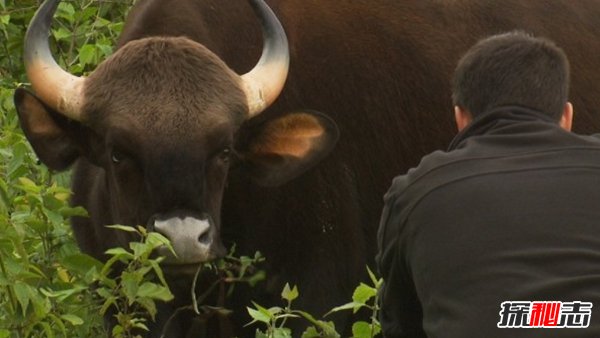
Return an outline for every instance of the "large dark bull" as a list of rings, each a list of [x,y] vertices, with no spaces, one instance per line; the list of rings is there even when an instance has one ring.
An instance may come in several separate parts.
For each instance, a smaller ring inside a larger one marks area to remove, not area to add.
[[[73,220],[74,231],[82,250],[99,258],[108,247],[127,244],[128,238],[103,226],[107,224],[145,224],[171,238],[180,260],[168,256],[166,271],[180,272],[223,254],[225,247],[237,242],[238,252],[248,254],[260,249],[268,260],[268,280],[252,297],[262,303],[273,304],[284,282],[298,283],[302,296],[298,306],[318,314],[346,301],[374,255],[376,231],[383,195],[393,176],[418,163],[423,154],[446,145],[453,134],[449,79],[459,55],[478,39],[486,35],[519,28],[554,39],[568,54],[572,63],[572,98],[577,112],[575,129],[584,132],[600,130],[600,96],[594,88],[600,81],[600,3],[591,0],[571,1],[395,1],[269,0],[288,35],[290,67],[285,85],[288,57],[285,37],[276,19],[260,1],[251,1],[265,29],[265,48],[261,51],[261,29],[250,6],[244,0],[140,0],[128,17],[117,51],[85,79],[73,77],[57,67],[47,48],[46,33],[57,1],[48,2],[31,26],[24,57],[35,94],[19,89],[14,97],[24,131],[42,162],[59,171],[75,163],[73,179],[74,204],[86,206],[91,218]],[[160,309],[158,327],[188,292],[175,285],[177,301]],[[183,315],[178,317],[170,336],[183,337],[191,322]],[[239,309],[248,302],[248,294],[234,296],[232,307]],[[331,119],[312,111],[289,113],[299,107],[326,112]],[[340,138],[334,151],[316,166],[334,146],[340,129]]]

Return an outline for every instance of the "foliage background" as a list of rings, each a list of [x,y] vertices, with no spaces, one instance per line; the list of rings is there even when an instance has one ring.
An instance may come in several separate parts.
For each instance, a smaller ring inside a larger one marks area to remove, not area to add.
[[[104,337],[99,303],[89,288],[97,263],[78,251],[67,222],[68,216],[84,214],[84,210],[68,207],[68,173],[52,173],[39,163],[19,127],[12,97],[16,88],[27,84],[22,59],[23,40],[27,25],[41,1],[31,0],[0,0],[0,337]],[[111,53],[123,25],[123,19],[134,0],[105,1],[91,0],[79,0],[62,2],[54,19],[51,43],[57,61],[70,72],[81,75],[93,69],[98,62]]]

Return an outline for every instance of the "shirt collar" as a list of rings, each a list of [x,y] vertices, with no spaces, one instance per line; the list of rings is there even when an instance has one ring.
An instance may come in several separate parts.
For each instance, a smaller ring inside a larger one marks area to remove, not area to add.
[[[502,106],[481,114],[474,118],[472,122],[454,137],[448,148],[449,151],[460,147],[463,142],[468,138],[474,136],[492,133],[514,125],[530,122],[554,125],[559,128],[557,121],[545,113],[532,109],[520,106]]]

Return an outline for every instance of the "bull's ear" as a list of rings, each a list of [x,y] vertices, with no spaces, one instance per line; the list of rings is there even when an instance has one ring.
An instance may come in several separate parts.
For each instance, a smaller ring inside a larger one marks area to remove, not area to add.
[[[289,114],[269,120],[257,126],[250,127],[246,129],[243,137],[238,138],[237,152],[241,155],[243,168],[253,179],[257,184],[265,186],[275,186],[280,185],[298,176],[322,160],[334,147],[339,137],[339,132],[336,124],[329,118],[317,112],[308,111]]]
[[[80,155],[80,148],[72,137],[81,127],[80,123],[68,119],[50,109],[33,94],[24,88],[19,88],[15,91],[14,100],[21,126],[21,127],[39,159],[50,168],[54,170],[63,170],[69,167]]]

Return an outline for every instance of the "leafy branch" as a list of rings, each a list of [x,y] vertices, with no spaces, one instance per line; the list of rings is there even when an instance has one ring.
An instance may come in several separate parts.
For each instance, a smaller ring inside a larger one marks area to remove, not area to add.
[[[300,296],[297,286],[291,287],[286,283],[281,294],[282,299],[286,301],[286,305],[282,307],[273,307],[267,308],[253,302],[254,308],[246,307],[252,321],[246,325],[261,323],[267,327],[265,331],[257,329],[255,338],[292,338],[292,330],[286,326],[288,319],[302,319],[308,322],[309,326],[302,334],[301,338],[339,338],[340,334],[336,330],[334,322],[315,319],[310,313],[292,308],[292,302]],[[362,309],[371,311],[370,322],[362,321],[356,321],[352,327],[353,338],[374,338],[382,331],[377,317],[379,310],[377,294],[382,284],[382,279],[378,279],[367,266],[372,285],[362,283],[355,289],[351,302],[334,308],[325,315],[325,317],[333,313],[350,310],[355,314]]]

